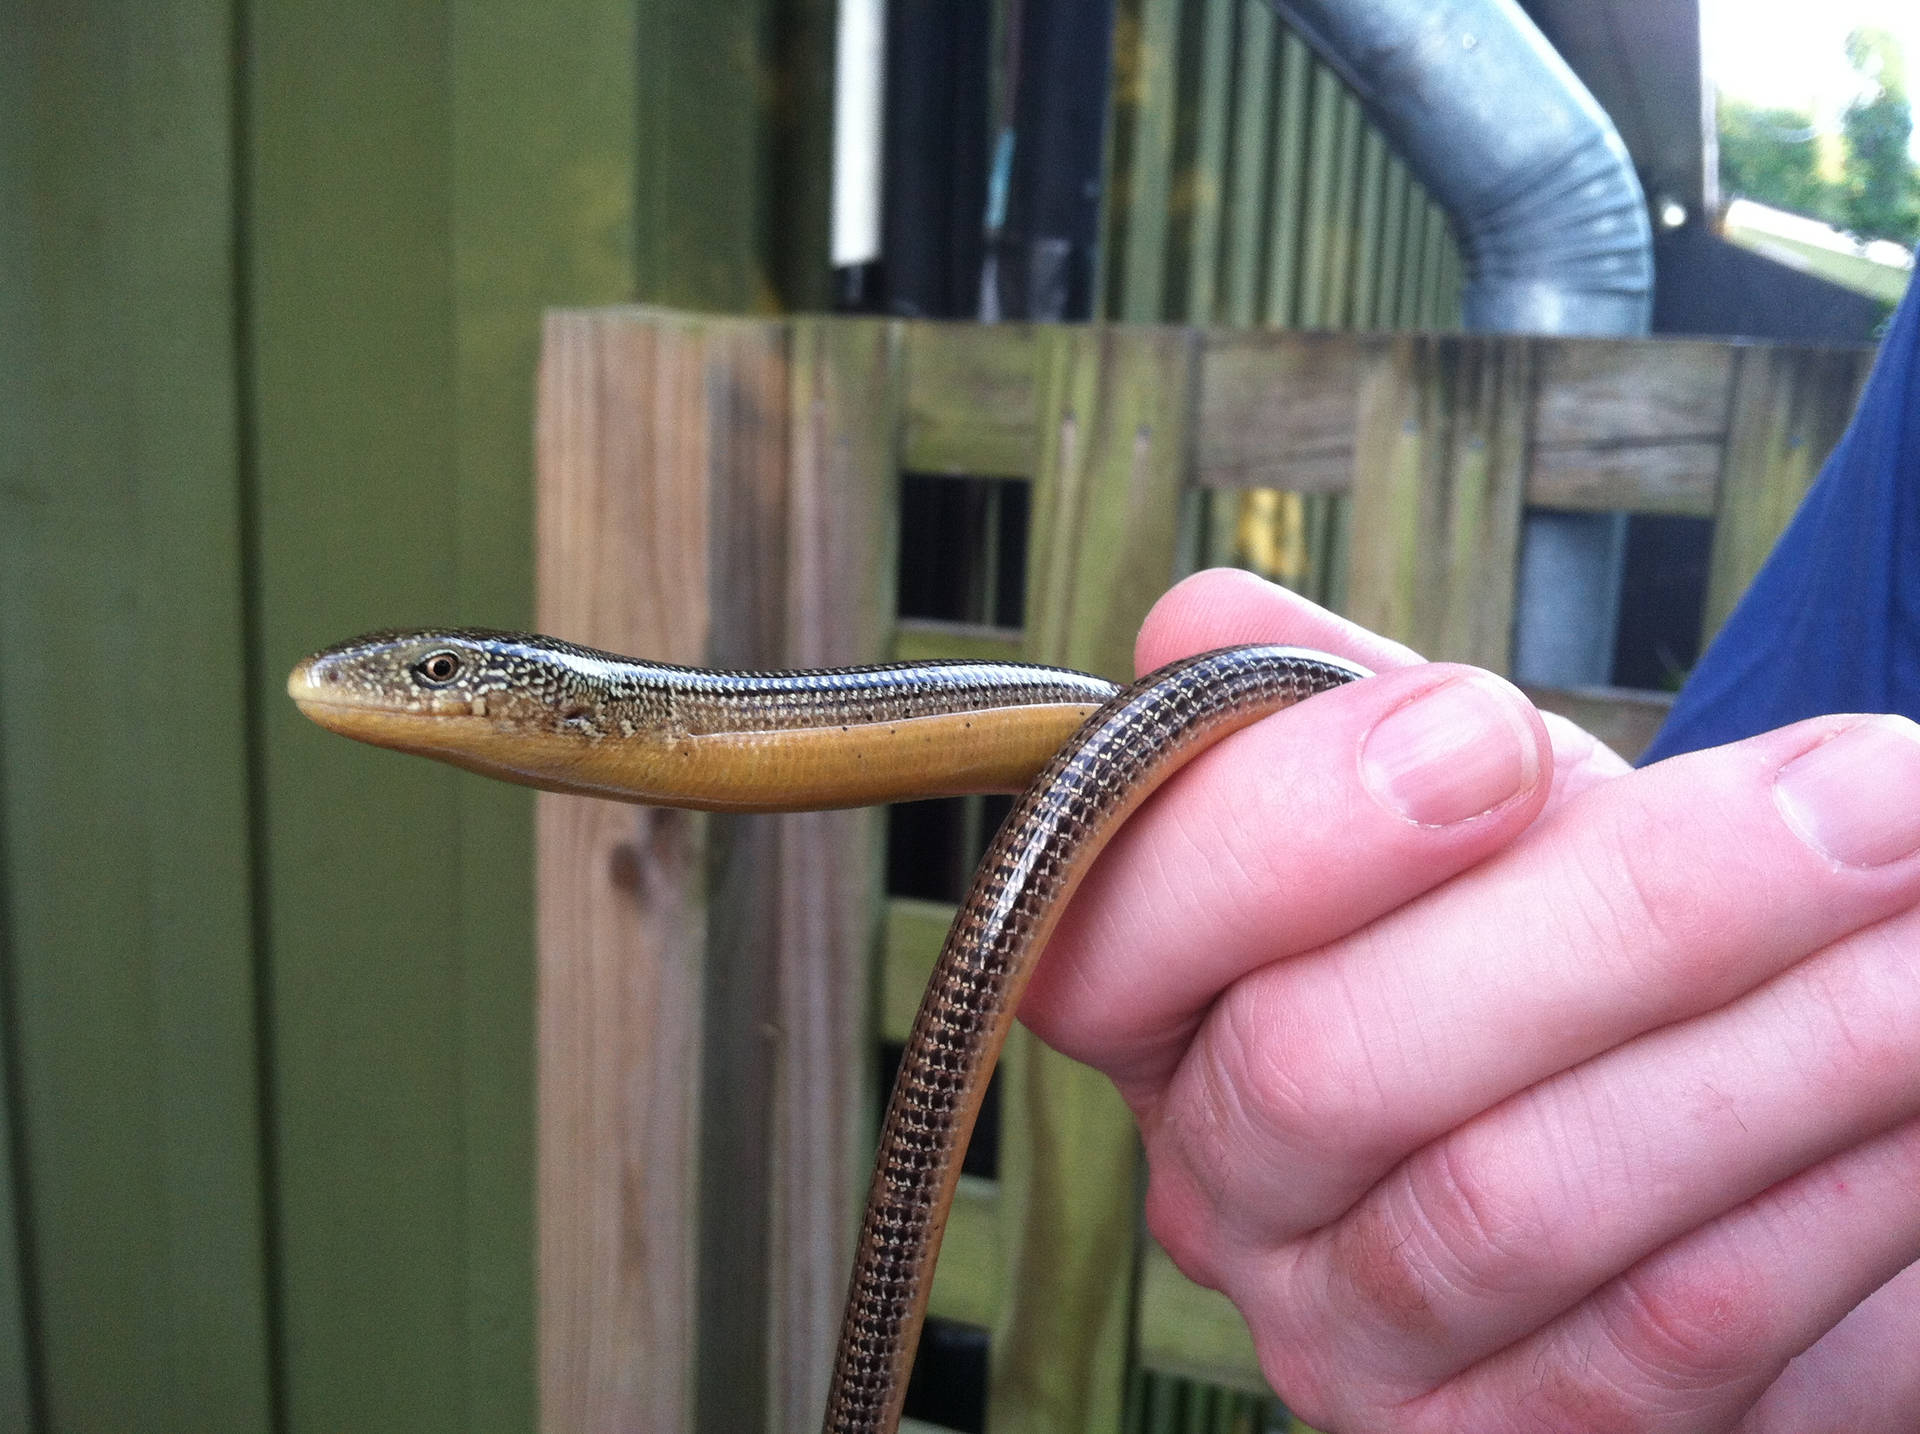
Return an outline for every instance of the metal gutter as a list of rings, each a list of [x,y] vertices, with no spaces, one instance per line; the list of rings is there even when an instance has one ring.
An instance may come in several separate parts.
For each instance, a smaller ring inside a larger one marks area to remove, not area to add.
[[[1643,336],[1650,326],[1653,282],[1652,229],[1645,198],[1627,149],[1610,119],[1514,0],[1268,0],[1279,15],[1353,89],[1375,122],[1453,220],[1468,275],[1463,297],[1465,326],[1476,333]],[[1620,515],[1536,512],[1526,518],[1512,670],[1522,680],[1561,687],[1609,681],[1627,525]]]

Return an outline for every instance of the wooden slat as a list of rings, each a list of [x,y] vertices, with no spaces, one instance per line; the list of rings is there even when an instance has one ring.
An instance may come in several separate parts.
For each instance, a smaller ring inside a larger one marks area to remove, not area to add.
[[[707,820],[694,815],[543,795],[539,803],[539,1238],[541,1420],[548,1431],[591,1431],[640,1426],[683,1432],[694,1426],[700,1091]],[[541,373],[539,421],[539,622],[615,649],[697,664],[707,654],[709,561],[708,429],[698,330],[690,323],[642,325],[615,317],[561,312],[547,322]]]
[[[1196,0],[1186,6],[1181,73],[1179,168],[1175,197],[1176,214],[1186,222],[1175,225],[1170,261],[1174,279],[1169,291],[1170,315],[1196,323],[1216,320],[1222,291],[1221,242],[1228,173],[1228,149],[1235,14],[1243,0]]]
[[[1351,327],[1364,331],[1377,327],[1378,298],[1383,278],[1381,267],[1383,214],[1387,174],[1387,146],[1378,130],[1365,125],[1360,156],[1358,211],[1355,223],[1357,244],[1354,266]]]
[[[880,1039],[904,1043],[955,912],[952,904],[896,897],[886,903],[885,954],[879,1008]]]
[[[1269,184],[1274,102],[1275,48],[1278,23],[1267,5],[1236,0],[1240,20],[1236,44],[1238,66],[1226,236],[1224,304],[1219,318],[1230,325],[1248,326],[1257,320],[1265,240],[1274,223]]]
[[[1326,260],[1325,322],[1332,327],[1346,329],[1354,327],[1353,302],[1357,245],[1354,220],[1361,180],[1360,147],[1364,121],[1357,98],[1342,87],[1336,107],[1336,133],[1334,155],[1335,184],[1328,221],[1329,244]]]
[[[1007,1303],[1005,1279],[1004,1236],[998,1182],[962,1174],[957,1189],[929,1299],[930,1316],[990,1328]]]
[[[874,1144],[870,997],[882,915],[883,813],[871,809],[795,814],[778,822],[780,884],[773,1020],[781,1038],[774,1053],[769,1308],[771,1429],[809,1429],[821,1418],[853,1253],[855,1215],[864,1197]],[[898,419],[903,389],[899,325],[875,321],[799,320],[792,325],[791,459],[787,496],[785,634],[777,660],[791,667],[833,667],[881,661],[886,655],[895,607]]]
[[[1125,214],[1109,282],[1108,315],[1135,322],[1155,322],[1165,317],[1168,241],[1172,212],[1174,150],[1178,96],[1176,90],[1181,0],[1128,0],[1116,14],[1115,127],[1114,178],[1120,192],[1110,214]]]
[[[1729,428],[1702,630],[1703,644],[1718,630],[1755,575],[1844,430],[1871,359],[1867,351],[1847,349],[1798,349],[1756,344],[1736,349]]]
[[[1138,1362],[1147,1369],[1270,1396],[1245,1320],[1225,1296],[1194,1284],[1182,1275],[1164,1249],[1149,1238],[1141,1251]]]
[[[732,0],[691,6],[675,0],[640,0],[627,12],[634,36],[619,89],[630,98],[632,120],[610,121],[634,136],[633,213],[638,295],[651,302],[742,313],[824,306],[829,296],[827,236],[832,30],[823,0],[794,0],[776,10],[767,0]]]
[[[1310,51],[1299,37],[1288,31],[1283,34],[1280,48],[1279,109],[1272,152],[1272,174],[1268,202],[1272,214],[1262,315],[1266,323],[1287,326],[1301,322],[1302,216],[1305,206],[1305,179],[1307,172],[1308,122],[1312,75]]]
[[[901,466],[911,472],[1022,476],[1032,473],[1036,461],[1035,370],[1036,342],[1033,329],[1016,324],[990,326],[915,322],[904,327],[906,391]]]
[[[769,1320],[774,1276],[776,1034],[780,993],[782,822],[768,816],[725,816],[710,822],[699,1141],[699,1287],[695,1426],[702,1430],[749,1430],[767,1421],[775,1395]],[[710,513],[707,606],[712,618],[702,664],[735,668],[763,663],[786,639],[793,390],[786,327],[771,322],[708,320],[701,323],[700,401],[695,413],[646,414],[647,423],[693,425],[704,442],[704,469],[677,476],[705,490]]]
[[[1204,487],[1274,487],[1297,491],[1336,491],[1350,487],[1358,385],[1364,355],[1375,351],[1378,343],[1335,334],[1221,330],[1204,334],[1199,390],[1194,481]]]
[[[996,1432],[1108,1430],[1118,1422],[1126,1361],[1135,1143],[1131,1122],[1105,1079],[1021,1037],[1005,1068],[1001,1168],[1003,1216],[1008,1222],[1008,1288],[1020,1294],[995,1325],[988,1420]],[[1147,608],[1172,577],[1194,358],[1190,335],[1182,330],[1056,330],[1042,405],[1045,447],[1035,489],[1027,652],[1031,658],[1124,677],[1130,672],[1133,635]]]
[[[1436,659],[1466,661],[1502,672],[1509,661],[1532,347],[1526,340],[1469,341],[1403,336],[1394,339],[1363,378],[1346,612],[1357,620]]]
[[[1332,256],[1336,243],[1336,198],[1344,176],[1338,171],[1342,89],[1330,70],[1316,60],[1312,68],[1307,167],[1304,190],[1303,235],[1298,323],[1305,328],[1327,328],[1336,322],[1332,309]]]
[[[1728,345],[1689,340],[1548,340],[1539,340],[1538,369],[1541,397],[1535,425],[1536,442],[1544,448],[1592,444],[1618,445],[1656,441],[1720,441],[1725,434],[1732,349]]]
[[[11,1058],[0,1091],[12,1131],[0,1259],[0,1429],[241,1430],[267,1428],[275,1416],[268,1289],[251,867],[238,350],[234,290],[233,6],[172,0],[149,5],[8,6],[0,23],[0,432],[0,981]]]
[[[1376,288],[1372,313],[1366,324],[1368,329],[1387,329],[1394,327],[1394,317],[1403,285],[1401,259],[1408,220],[1407,212],[1411,183],[1407,170],[1398,156],[1389,152],[1383,178],[1379,247],[1381,275]]]
[[[1716,510],[1723,446],[1717,441],[1681,441],[1677,442],[1596,443],[1575,447],[1535,447],[1527,478],[1526,501],[1535,506],[1584,511],[1610,511],[1710,517]]]

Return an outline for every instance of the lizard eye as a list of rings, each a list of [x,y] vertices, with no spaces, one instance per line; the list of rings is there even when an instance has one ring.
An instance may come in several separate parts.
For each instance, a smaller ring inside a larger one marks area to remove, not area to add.
[[[460,674],[462,665],[459,657],[454,651],[440,650],[428,654],[416,664],[415,671],[419,678],[431,685],[442,686],[450,682]]]

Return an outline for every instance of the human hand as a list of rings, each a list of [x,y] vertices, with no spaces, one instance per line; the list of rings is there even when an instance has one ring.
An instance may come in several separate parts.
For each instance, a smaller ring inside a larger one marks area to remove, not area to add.
[[[1248,1320],[1269,1381],[1301,1418],[1331,1431],[1906,1430],[1920,1423],[1920,836],[1920,730],[1900,718],[1826,717],[1635,772],[1571,724],[1543,718],[1498,678],[1420,659],[1247,575],[1214,572],[1188,580],[1156,606],[1138,644],[1142,669],[1229,642],[1278,641],[1325,648],[1376,668],[1379,679],[1328,693],[1225,740],[1170,783],[1118,834],[1071,904],[1023,1004],[1022,1017],[1050,1044],[1109,1073],[1139,1119],[1149,1159],[1148,1223],[1187,1274],[1228,1294]]]

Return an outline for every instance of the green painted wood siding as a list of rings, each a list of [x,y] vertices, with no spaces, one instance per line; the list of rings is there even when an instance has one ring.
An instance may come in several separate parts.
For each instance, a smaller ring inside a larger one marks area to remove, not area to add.
[[[1116,29],[1115,100],[1102,289],[1107,317],[1128,321],[1251,324],[1344,329],[1457,328],[1461,261],[1443,215],[1364,117],[1356,99],[1274,15],[1266,0],[1120,0]]]
[[[283,697],[284,671],[301,652],[360,628],[411,622],[525,623],[531,613],[531,380],[543,307],[667,296],[692,305],[774,307],[824,288],[824,0],[562,0],[536,7],[489,0],[0,1],[0,726],[0,1429],[11,1431],[530,1431],[534,1426],[530,800],[523,792],[341,745],[300,722]]]

